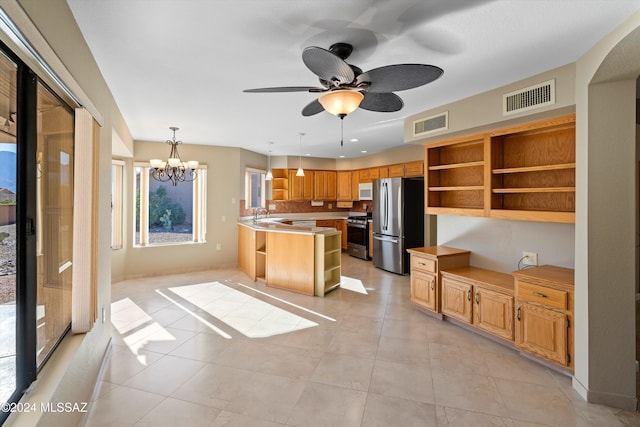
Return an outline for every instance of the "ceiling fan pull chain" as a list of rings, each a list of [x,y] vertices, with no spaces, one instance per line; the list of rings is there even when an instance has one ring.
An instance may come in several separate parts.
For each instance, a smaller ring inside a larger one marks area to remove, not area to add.
[[[341,147],[343,147],[343,142],[344,128],[343,130],[344,124],[344,117],[340,117],[341,119]]]

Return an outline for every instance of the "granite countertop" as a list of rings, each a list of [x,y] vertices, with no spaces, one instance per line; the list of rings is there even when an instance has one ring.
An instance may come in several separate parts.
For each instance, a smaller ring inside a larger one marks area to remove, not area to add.
[[[257,223],[252,220],[238,221],[239,224],[252,229],[260,231],[277,232],[304,234],[317,234],[335,232],[336,228],[326,227],[316,227],[284,224],[278,221],[290,220],[287,218],[275,218],[267,221],[259,220]]]

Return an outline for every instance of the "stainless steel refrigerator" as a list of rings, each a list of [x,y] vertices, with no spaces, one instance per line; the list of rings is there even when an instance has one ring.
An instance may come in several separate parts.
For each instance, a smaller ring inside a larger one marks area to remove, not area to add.
[[[409,255],[406,251],[407,248],[422,247],[424,243],[424,180],[420,178],[384,178],[373,180],[373,264],[377,267],[398,274],[409,274]]]

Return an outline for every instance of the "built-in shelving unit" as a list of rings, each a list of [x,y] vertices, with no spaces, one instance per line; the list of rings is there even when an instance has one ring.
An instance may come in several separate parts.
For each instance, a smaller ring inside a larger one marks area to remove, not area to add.
[[[323,296],[340,285],[341,277],[341,251],[342,243],[340,231],[329,233],[320,233],[315,236],[316,270],[315,289],[315,296]]]
[[[440,145],[431,147],[425,151],[425,161],[427,165],[426,182],[426,200],[428,213],[436,214],[454,211],[460,215],[481,215],[484,210],[484,138],[471,137],[447,141]]]
[[[288,169],[272,169],[273,178],[272,181],[272,200],[281,200],[279,201],[289,200],[289,180]]]
[[[426,144],[425,157],[427,166],[426,181],[426,213],[433,214],[472,215],[499,218],[575,223],[575,114],[564,116]]]

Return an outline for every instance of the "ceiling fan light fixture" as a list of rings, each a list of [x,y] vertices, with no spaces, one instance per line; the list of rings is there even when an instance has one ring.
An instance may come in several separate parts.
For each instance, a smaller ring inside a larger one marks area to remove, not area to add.
[[[327,92],[321,95],[318,99],[318,101],[326,111],[339,117],[344,117],[357,109],[364,98],[364,96],[362,92],[355,90],[341,89]]]

